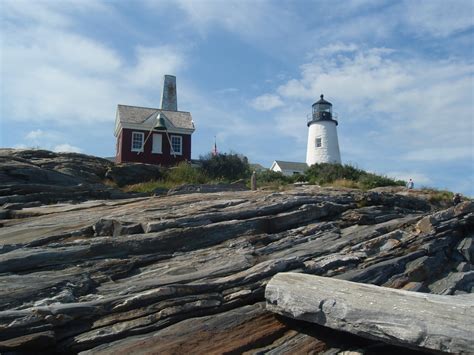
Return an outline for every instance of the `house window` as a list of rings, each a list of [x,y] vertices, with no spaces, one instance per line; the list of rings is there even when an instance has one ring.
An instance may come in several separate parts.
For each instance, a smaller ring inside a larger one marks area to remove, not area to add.
[[[160,134],[153,134],[153,140],[152,149],[152,153],[159,154],[163,153],[162,152],[162,135]]]
[[[140,132],[132,132],[132,142],[131,151],[139,152],[143,152],[144,133]]]
[[[322,147],[322,138],[316,138],[316,147]]]
[[[172,149],[171,153],[174,154],[178,155],[182,155],[182,137],[180,136],[171,136],[170,141],[171,139],[171,145]]]

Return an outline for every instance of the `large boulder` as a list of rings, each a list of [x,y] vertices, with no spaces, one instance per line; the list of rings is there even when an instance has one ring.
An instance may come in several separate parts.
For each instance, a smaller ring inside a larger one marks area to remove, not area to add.
[[[119,164],[110,166],[105,174],[106,178],[112,181],[121,187],[127,185],[135,184],[148,181],[161,179],[163,176],[163,171],[161,167],[157,165],[138,163],[123,163]]]
[[[91,183],[98,183],[103,180],[108,169],[114,165],[114,163],[106,159],[79,153],[59,153],[43,150],[34,150],[30,149],[24,150],[4,149],[0,149],[0,156],[6,157],[12,160],[21,161],[49,171],[54,171],[80,179],[84,182]]]
[[[0,205],[7,210],[17,210],[22,208],[67,201],[76,202],[90,199],[119,198],[129,197],[127,194],[103,184],[106,171],[115,164],[105,159],[76,153],[58,153],[42,150],[28,150],[0,149]],[[3,217],[9,217],[11,213],[2,213]]]
[[[459,298],[451,296],[432,295],[357,283],[347,281],[295,273],[280,273],[272,278],[266,288],[267,309],[285,316],[318,324],[335,329],[378,340],[415,349],[424,349],[444,352],[472,354],[474,350],[472,339],[474,332],[474,298]]]

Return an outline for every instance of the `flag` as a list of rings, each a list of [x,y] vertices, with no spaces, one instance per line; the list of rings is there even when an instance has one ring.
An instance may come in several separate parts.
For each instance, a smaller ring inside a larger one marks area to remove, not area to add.
[[[216,140],[215,138],[214,146],[212,150],[212,156],[217,156],[218,154],[218,153],[217,147]]]

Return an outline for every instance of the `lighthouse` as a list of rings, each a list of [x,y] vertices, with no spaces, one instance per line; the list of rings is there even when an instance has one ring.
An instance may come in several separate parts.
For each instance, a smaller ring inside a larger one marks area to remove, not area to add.
[[[318,163],[335,163],[340,164],[341,162],[339,146],[338,142],[337,129],[338,122],[335,115],[333,117],[332,104],[324,99],[324,95],[321,95],[319,100],[312,105],[312,114],[309,115],[307,125],[309,130],[308,133],[307,149],[306,162],[308,166]]]

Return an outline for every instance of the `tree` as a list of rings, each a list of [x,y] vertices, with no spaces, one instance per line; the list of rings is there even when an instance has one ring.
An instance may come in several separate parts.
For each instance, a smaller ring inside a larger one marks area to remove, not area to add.
[[[213,155],[209,153],[205,156],[200,157],[202,169],[207,176],[214,179],[219,179],[229,181],[250,177],[250,167],[247,158],[242,155],[233,153],[227,154],[221,154]]]

